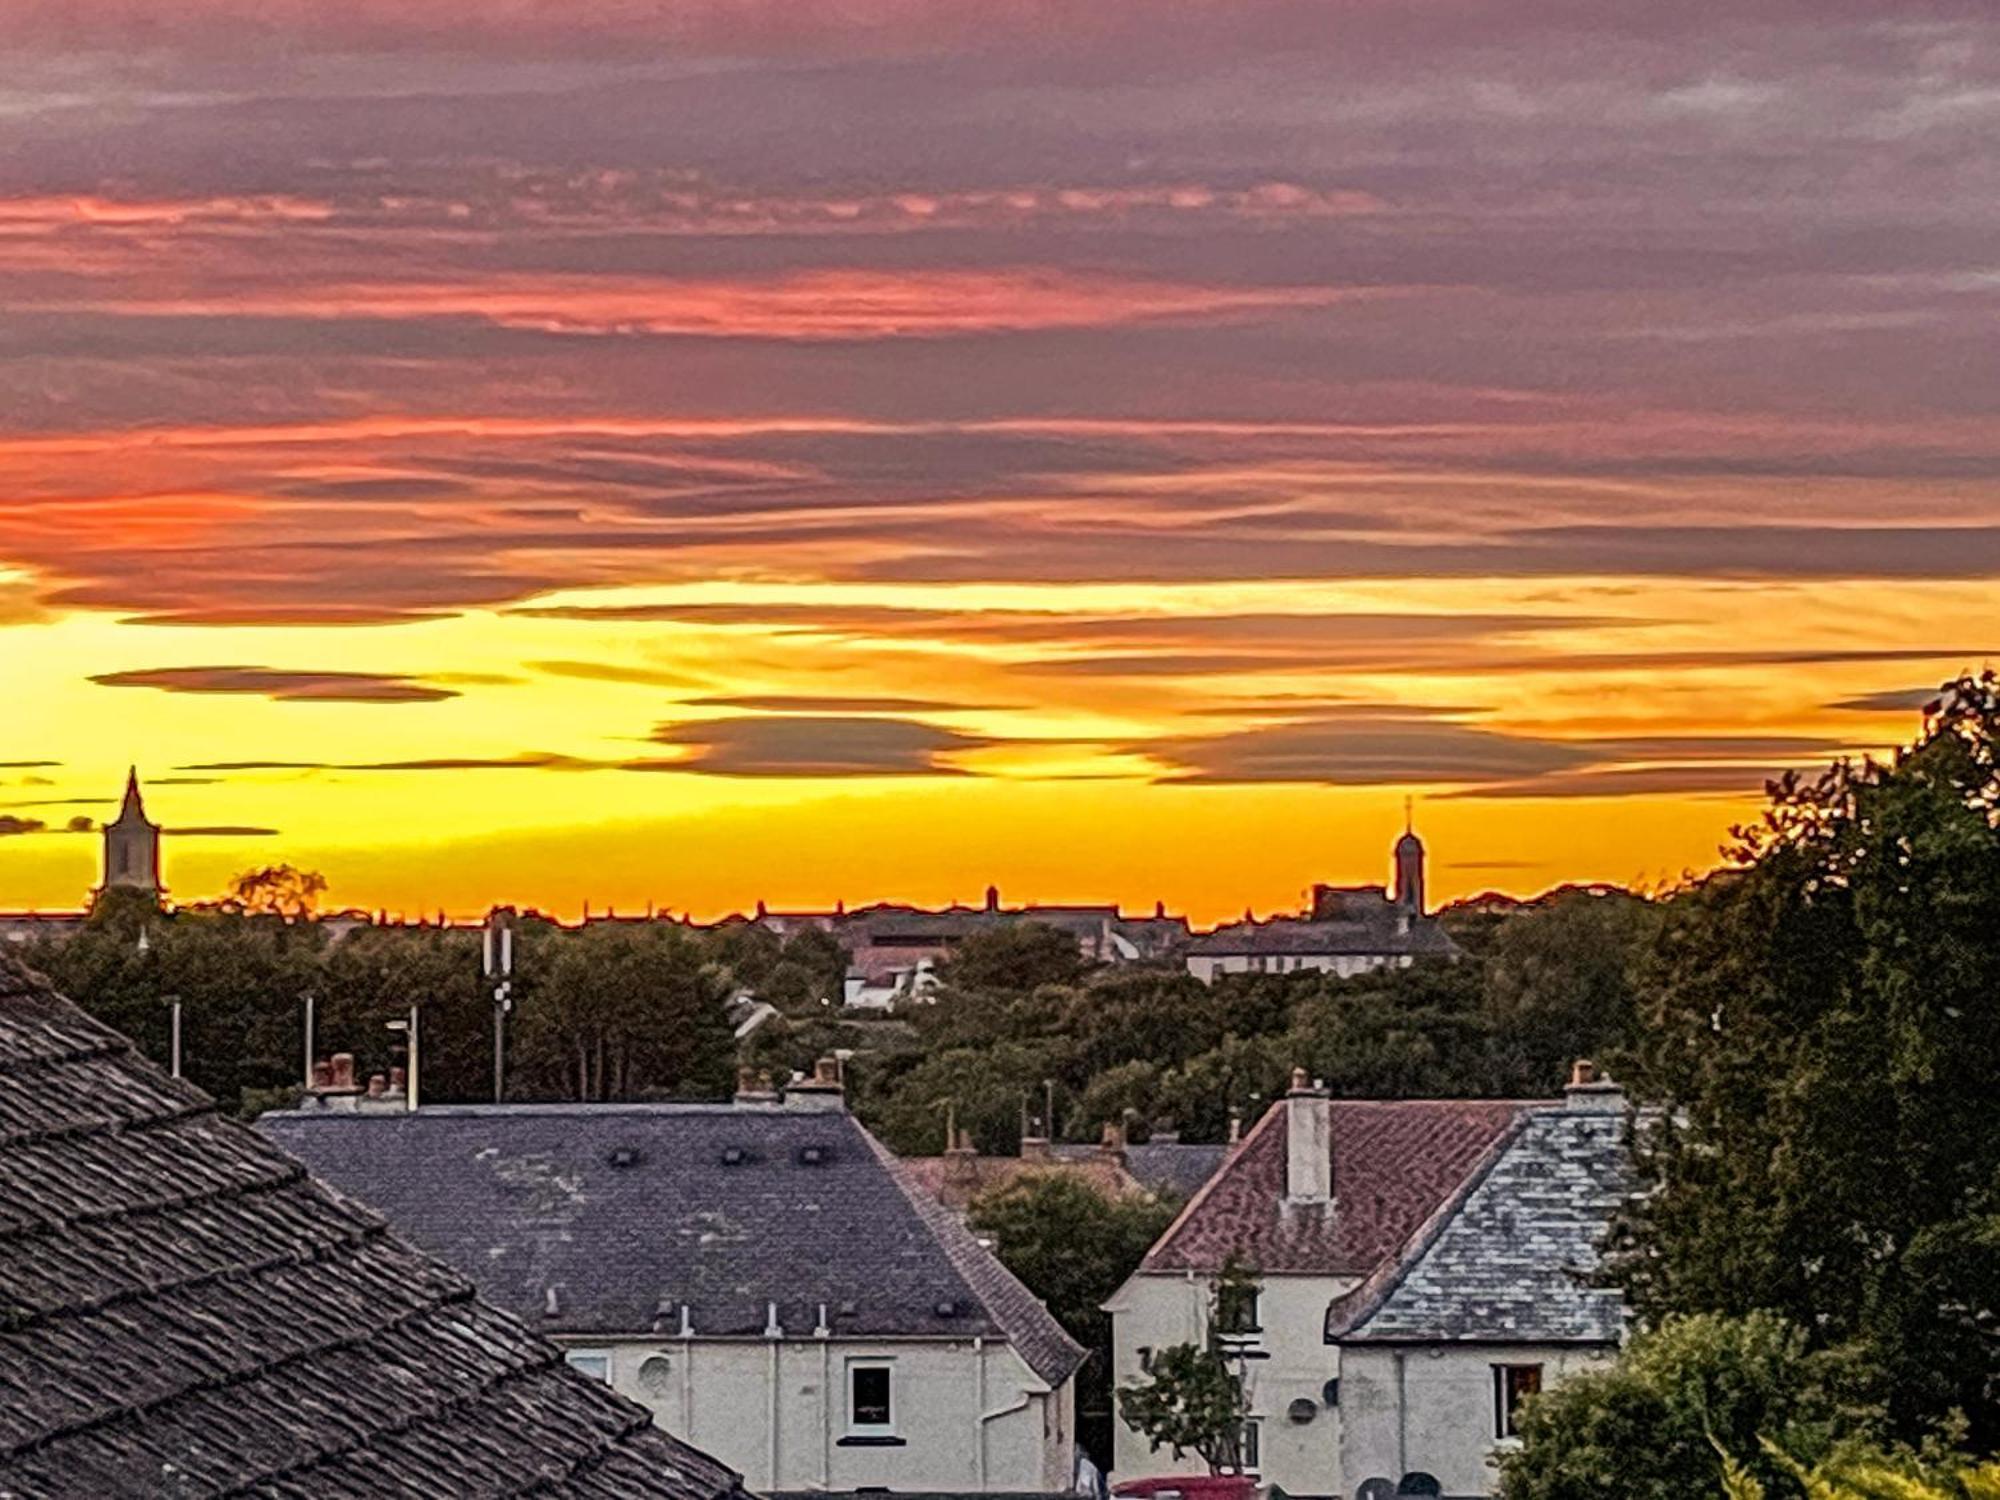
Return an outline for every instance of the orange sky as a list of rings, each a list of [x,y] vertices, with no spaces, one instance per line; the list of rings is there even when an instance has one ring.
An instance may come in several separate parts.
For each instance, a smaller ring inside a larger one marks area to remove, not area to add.
[[[73,905],[95,879],[95,821],[139,762],[179,896],[212,896],[235,869],[284,859],[327,872],[336,901],[413,912],[491,903],[694,910],[877,899],[1160,899],[1203,920],[1290,907],[1311,881],[1382,879],[1407,793],[1432,850],[1437,896],[1593,879],[1659,884],[1707,864],[1770,773],[1906,740],[1927,689],[1994,654],[2000,557],[2000,307],[2000,26],[1986,6],[1934,0],[1891,22],[1861,3],[1747,0],[1725,19],[1650,7],[1351,4],[789,4],[409,6],[0,4],[22,66],[0,93],[0,703],[0,908]]]

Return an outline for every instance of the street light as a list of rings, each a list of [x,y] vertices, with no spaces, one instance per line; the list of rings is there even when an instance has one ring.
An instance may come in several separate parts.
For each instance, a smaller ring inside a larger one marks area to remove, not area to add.
[[[407,1019],[392,1020],[385,1023],[388,1030],[407,1034],[406,1081],[406,1111],[413,1113],[419,1108],[419,1008],[412,1004]]]
[[[489,915],[483,938],[483,975],[492,986],[494,1012],[493,1099],[496,1104],[504,1100],[504,1038],[505,1018],[512,1008],[511,994],[514,965],[514,931],[511,910],[495,907]]]
[[[170,1073],[176,1079],[182,1078],[182,1005],[178,996],[167,996],[170,1006]],[[144,969],[157,983],[157,966],[152,957],[152,949],[147,928],[142,925],[137,938],[137,951]]]

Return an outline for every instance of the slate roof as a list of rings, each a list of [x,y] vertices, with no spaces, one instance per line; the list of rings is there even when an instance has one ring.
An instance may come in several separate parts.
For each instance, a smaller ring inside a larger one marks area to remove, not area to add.
[[[328,1190],[255,1131],[221,1117],[208,1097],[148,1065],[127,1042],[0,956],[0,1498],[30,1500],[246,1496],[269,1500],[537,1496],[590,1500],[712,1500],[738,1489],[734,1473],[655,1429],[645,1411],[569,1368],[558,1349],[476,1296],[469,1282],[393,1235],[376,1215]]]
[[[1507,1101],[1334,1101],[1330,1103],[1334,1151],[1335,1214],[1289,1209],[1283,1203],[1286,1147],[1283,1101],[1273,1105],[1143,1259],[1140,1272],[1218,1271],[1233,1252],[1262,1274],[1369,1275],[1390,1258],[1462,1184],[1526,1107]]]
[[[1527,1113],[1477,1174],[1441,1209],[1395,1260],[1329,1310],[1326,1334],[1342,1341],[1508,1341],[1550,1343],[1616,1343],[1623,1330],[1623,1303],[1617,1290],[1588,1284],[1599,1263],[1598,1246],[1614,1212],[1633,1187],[1625,1141],[1627,1122],[1617,1107],[1549,1108]]]
[[[1393,921],[1312,920],[1280,917],[1267,920],[1231,923],[1194,939],[1185,951],[1194,956],[1277,955],[1416,955],[1448,957],[1459,951],[1434,918],[1417,917],[1406,931],[1398,931]]]
[[[774,1105],[574,1105],[428,1108],[412,1116],[305,1112],[265,1115],[260,1126],[329,1180],[373,1205],[417,1243],[474,1278],[485,1295],[549,1332],[571,1335],[675,1334],[684,1316],[696,1336],[761,1336],[775,1304],[778,1326],[789,1336],[810,1337],[822,1314],[835,1337],[980,1337],[1012,1343],[1041,1379],[1058,1387],[1085,1358],[1044,1307],[847,1112]]]

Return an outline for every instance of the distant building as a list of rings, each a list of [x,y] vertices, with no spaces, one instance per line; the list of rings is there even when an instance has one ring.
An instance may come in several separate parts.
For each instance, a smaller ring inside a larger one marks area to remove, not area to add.
[[[1173,956],[1187,941],[1191,932],[1186,918],[1168,915],[1160,903],[1149,917],[1128,916],[1115,904],[1003,906],[997,886],[988,888],[983,906],[954,905],[934,911],[890,902],[849,910],[842,906],[829,911],[771,911],[760,906],[751,920],[782,937],[809,927],[829,933],[849,949],[851,964],[844,1003],[859,1009],[892,1010],[919,998],[935,984],[927,977],[970,936],[1024,922],[1049,926],[1073,936],[1081,956],[1090,963],[1118,964]]]
[[[514,1317],[478,1299],[467,1280],[388,1231],[377,1216],[323,1186],[256,1131],[221,1116],[206,1095],[149,1064],[127,1043],[3,956],[0,963],[0,1183],[0,1281],[6,1303],[0,1360],[0,1495],[24,1497],[451,1496],[472,1500],[533,1494],[559,1500],[733,1500],[737,1475],[651,1426],[645,1411],[568,1367],[560,1351]]]
[[[647,1406],[661,1426],[739,1468],[761,1492],[883,1490],[932,1494],[1067,1491],[1075,1468],[1074,1377],[1085,1356],[1038,1301],[847,1112],[833,1065],[781,1096],[746,1085],[735,1104],[449,1107],[393,1115],[331,1109],[265,1115],[259,1123],[270,1136],[565,1347],[572,1362]]]
[[[148,818],[135,767],[129,775],[119,818],[103,827],[104,863],[101,890],[133,890],[157,897],[164,893],[160,861],[162,829]]]
[[[1406,830],[1393,849],[1395,887],[1314,885],[1309,913],[1299,917],[1279,917],[1226,924],[1192,939],[1185,948],[1187,971],[1206,984],[1225,974],[1320,972],[1346,977],[1387,968],[1407,967],[1420,957],[1454,958],[1460,951],[1425,905],[1425,849],[1413,830]]]
[[[1257,1296],[1229,1313],[1223,1344],[1239,1353],[1250,1404],[1245,1463],[1263,1481],[1296,1496],[1421,1494],[1483,1497],[1494,1488],[1489,1456],[1511,1440],[1522,1397],[1613,1356],[1625,1323],[1618,1292],[1592,1284],[1601,1239],[1630,1188],[1624,1094],[1582,1063],[1563,1101],[1335,1101],[1300,1075],[1157,1242],[1112,1301],[1115,1382],[1141,1380],[1152,1350],[1207,1338],[1212,1285],[1231,1260],[1255,1270]],[[1114,1432],[1118,1476],[1198,1471],[1120,1424]]]
[[[1125,1145],[1114,1126],[1107,1126],[1103,1143],[1095,1147],[1065,1148],[1059,1153],[1044,1136],[1024,1137],[1020,1156],[992,1156],[981,1154],[964,1133],[941,1157],[903,1157],[902,1166],[919,1185],[954,1212],[963,1215],[974,1200],[987,1193],[1038,1177],[1057,1177],[1083,1185],[1107,1199],[1147,1196],[1149,1190],[1125,1167]]]
[[[130,772],[119,817],[102,827],[103,863],[97,895],[110,890],[131,890],[158,898],[165,893],[161,875],[162,829],[148,817],[135,767]],[[84,909],[64,911],[0,911],[0,944],[25,944],[43,937],[67,937],[82,928],[88,914]]]
[[[1136,1143],[1128,1142],[1120,1148],[1120,1163],[1126,1173],[1146,1191],[1159,1197],[1186,1200],[1203,1186],[1225,1159],[1231,1147],[1221,1144],[1183,1143],[1174,1132],[1156,1128],[1148,1141]],[[1105,1151],[1105,1147],[1058,1143],[1049,1148],[1058,1159],[1075,1160]]]

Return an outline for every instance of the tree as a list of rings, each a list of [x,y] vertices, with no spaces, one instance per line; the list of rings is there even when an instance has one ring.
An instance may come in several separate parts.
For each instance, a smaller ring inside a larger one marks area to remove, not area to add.
[[[287,863],[240,873],[229,882],[229,900],[246,914],[275,916],[294,921],[308,920],[317,913],[320,899],[327,889],[326,877],[315,871],[301,870]]]
[[[1869,1436],[1880,1415],[1865,1396],[1865,1375],[1847,1353],[1808,1353],[1805,1333],[1772,1313],[1756,1313],[1740,1320],[1707,1315],[1673,1319],[1636,1337],[1613,1367],[1573,1375],[1547,1392],[1527,1399],[1519,1419],[1521,1447],[1499,1455],[1501,1500],[1680,1500],[1717,1493],[1724,1473],[1722,1453],[1734,1454],[1752,1478],[1790,1500],[1801,1494],[1764,1440],[1811,1464],[1829,1456],[1843,1439]]]
[[[1083,1430],[1107,1429],[1111,1388],[1111,1323],[1102,1306],[1123,1285],[1175,1214],[1178,1203],[1145,1195],[1110,1197],[1073,1174],[1051,1171],[1022,1175],[976,1198],[967,1209],[970,1226],[992,1242],[996,1255],[1046,1306],[1067,1331],[1093,1355],[1078,1378],[1077,1404]]]
[[[1575,1058],[1591,1057],[1619,1069],[1636,1031],[1634,971],[1658,932],[1662,912],[1657,904],[1630,892],[1569,888],[1523,909],[1493,929],[1484,968],[1482,1009],[1493,1047],[1496,1078],[1509,1093],[1543,1092],[1565,1077]]]
[[[1257,1288],[1255,1276],[1233,1260],[1224,1266],[1212,1288],[1204,1342],[1168,1346],[1154,1352],[1144,1378],[1118,1390],[1119,1409],[1127,1425],[1148,1439],[1152,1452],[1166,1446],[1177,1460],[1192,1450],[1208,1464],[1211,1474],[1240,1473],[1243,1467],[1242,1438],[1248,1415],[1248,1401],[1240,1371],[1234,1367],[1222,1337],[1226,1310]]]
[[[531,957],[543,974],[516,1010],[516,1065],[523,1075],[523,1091],[583,1101],[621,1100],[668,1095],[697,1098],[726,1096],[733,1080],[734,1035],[724,1012],[728,991],[727,976],[708,964],[700,941],[679,927],[656,923],[620,924],[606,922],[572,933],[552,934]]]
[[[980,931],[967,938],[940,967],[940,978],[955,989],[1025,992],[1043,985],[1073,984],[1086,969],[1075,938],[1056,928],[1036,922],[1010,922]]]
[[[1672,1106],[1677,1124],[1648,1134],[1640,1163],[1649,1188],[1620,1224],[1611,1265],[1642,1315],[1773,1308],[1810,1332],[1816,1348],[1858,1341],[1883,1372],[1895,1432],[1913,1441],[1952,1410],[1965,1412],[1976,1452],[2000,1447],[2000,1143],[2000,943],[2000,683],[1990,675],[1955,683],[1928,717],[1920,740],[1886,764],[1838,765],[1815,779],[1777,782],[1761,826],[1740,831],[1732,867],[1672,899],[1641,996],[1640,1088]]]

